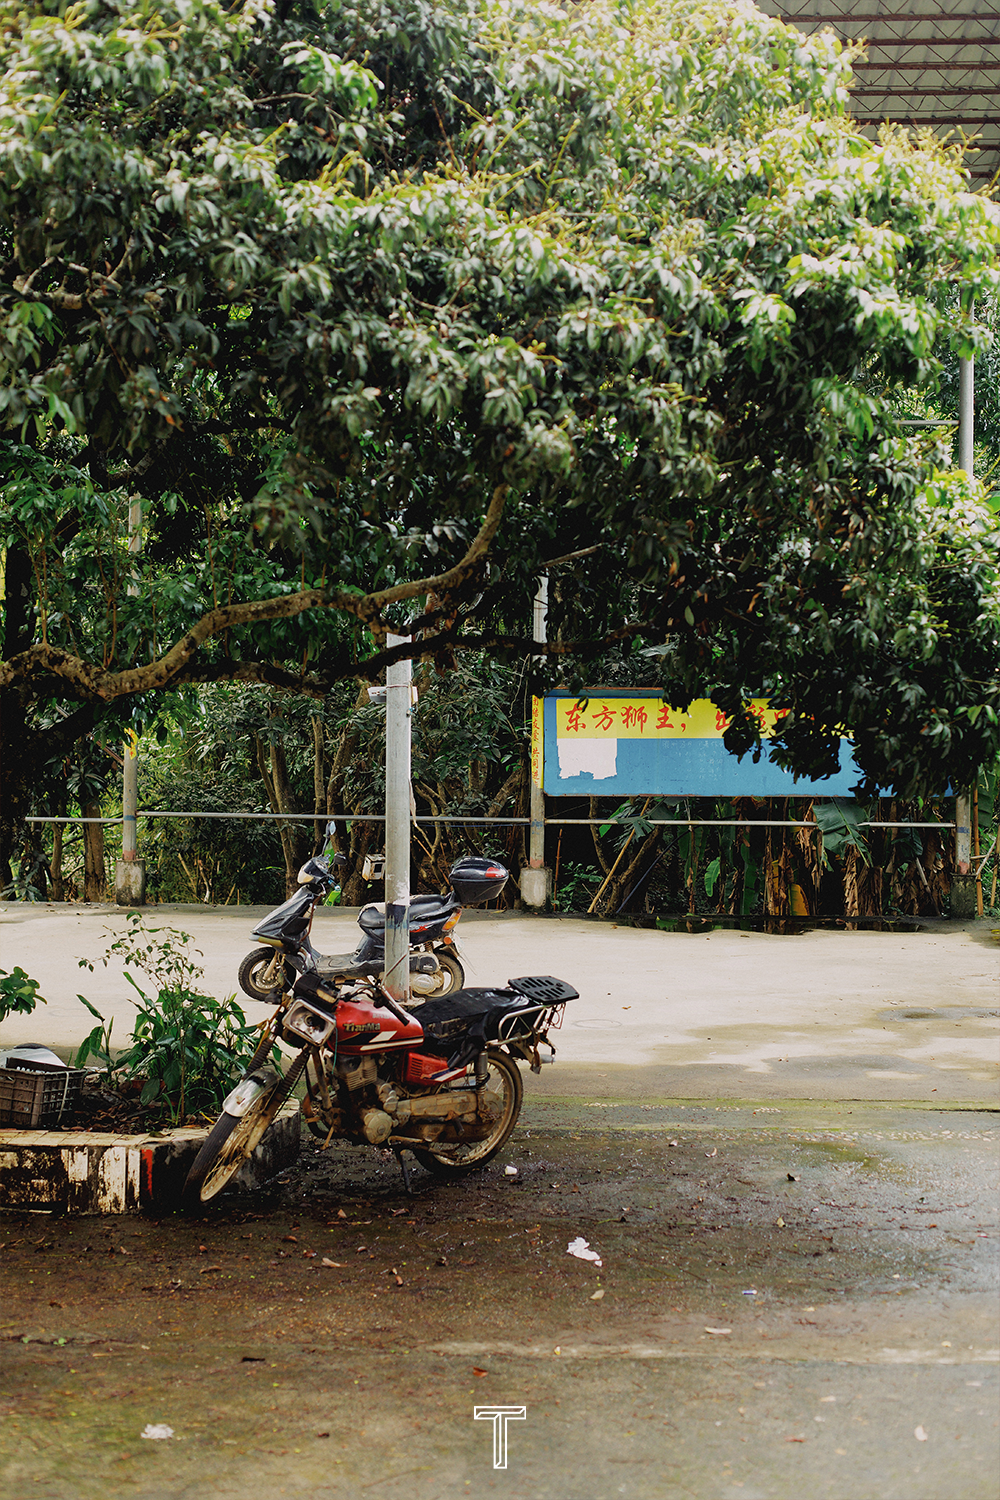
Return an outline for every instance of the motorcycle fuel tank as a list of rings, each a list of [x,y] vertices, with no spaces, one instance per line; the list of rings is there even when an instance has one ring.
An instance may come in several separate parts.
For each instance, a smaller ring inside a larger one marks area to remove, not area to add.
[[[415,1019],[401,1020],[388,1009],[359,998],[345,998],[340,1000],[336,1012],[336,1043],[338,1053],[350,1055],[419,1045],[423,1038],[423,1029]]]

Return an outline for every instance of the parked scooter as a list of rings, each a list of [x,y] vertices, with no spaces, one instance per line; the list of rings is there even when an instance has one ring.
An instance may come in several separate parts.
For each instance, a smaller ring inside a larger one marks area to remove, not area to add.
[[[238,972],[240,988],[253,999],[269,1002],[300,973],[311,970],[335,979],[382,979],[384,968],[385,940],[385,904],[372,904],[363,908],[357,919],[364,937],[352,953],[327,955],[319,953],[310,942],[310,930],[315,910],[337,885],[337,873],[346,863],[343,855],[313,857],[298,871],[299,891],[260,922],[251,934],[263,945],[245,957]],[[465,974],[453,935],[464,906],[491,900],[500,894],[508,879],[508,871],[496,861],[470,855],[456,862],[449,873],[450,889],[445,895],[418,895],[411,898],[409,910],[410,954],[410,985],[414,1003],[455,992],[464,984]]]
[[[327,1143],[334,1138],[393,1149],[409,1192],[411,1179],[402,1152],[408,1149],[421,1165],[438,1174],[455,1178],[485,1165],[504,1145],[516,1125],[524,1092],[517,1060],[526,1060],[534,1073],[555,1057],[548,1031],[561,1025],[565,1004],[579,994],[571,985],[547,975],[511,979],[506,987],[466,989],[424,1003],[415,1014],[395,1002],[381,985],[370,980],[341,983],[309,969],[283,995],[246,1074],[227,1099],[188,1176],[185,1193],[192,1207],[211,1200],[231,1181],[257,1145],[300,1079],[306,1086],[301,1108],[310,1132]],[[270,1061],[279,1043],[296,1050],[283,1075]]]

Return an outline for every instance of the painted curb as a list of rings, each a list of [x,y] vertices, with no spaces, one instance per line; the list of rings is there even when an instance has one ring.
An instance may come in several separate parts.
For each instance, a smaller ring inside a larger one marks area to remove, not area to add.
[[[209,1130],[186,1126],[156,1135],[121,1135],[95,1132],[0,1129],[0,1208],[45,1208],[73,1214],[118,1214],[140,1210],[168,1210],[177,1207],[188,1171]],[[254,1189],[296,1161],[300,1148],[299,1103],[286,1104],[233,1184],[242,1189]]]

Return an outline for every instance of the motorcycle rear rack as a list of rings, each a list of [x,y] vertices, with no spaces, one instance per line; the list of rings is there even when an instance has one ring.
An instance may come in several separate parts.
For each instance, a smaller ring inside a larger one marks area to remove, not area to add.
[[[546,1008],[540,1007],[529,1007],[508,1013],[500,1021],[497,1028],[497,1041],[504,1042],[520,1039],[549,1030],[557,1030],[561,1028],[564,1015],[564,1003]],[[518,1034],[518,1023],[526,1023],[527,1030]]]
[[[571,999],[579,998],[579,993],[573,986],[553,976],[528,976],[508,980],[508,987],[536,1002],[550,1006],[563,1003]]]

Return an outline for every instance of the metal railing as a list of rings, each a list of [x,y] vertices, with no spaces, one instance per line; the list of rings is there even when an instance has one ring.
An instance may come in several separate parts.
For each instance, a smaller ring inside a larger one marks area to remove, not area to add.
[[[322,813],[239,812],[139,810],[136,816],[140,818],[155,818],[294,821],[308,824],[327,821],[385,823],[385,814],[349,813],[334,815]],[[765,819],[701,819],[682,817],[641,820],[653,827],[790,827],[821,828],[815,820]],[[419,824],[531,825],[529,817],[494,817],[454,815],[418,815],[410,820]],[[606,816],[589,818],[544,817],[545,826],[631,826],[635,820]],[[893,821],[865,820],[857,822],[856,827],[874,828],[955,829],[956,823],[947,821]],[[114,825],[123,822],[122,816],[91,818],[72,816],[35,815],[24,819],[30,823],[61,824],[93,824]]]

